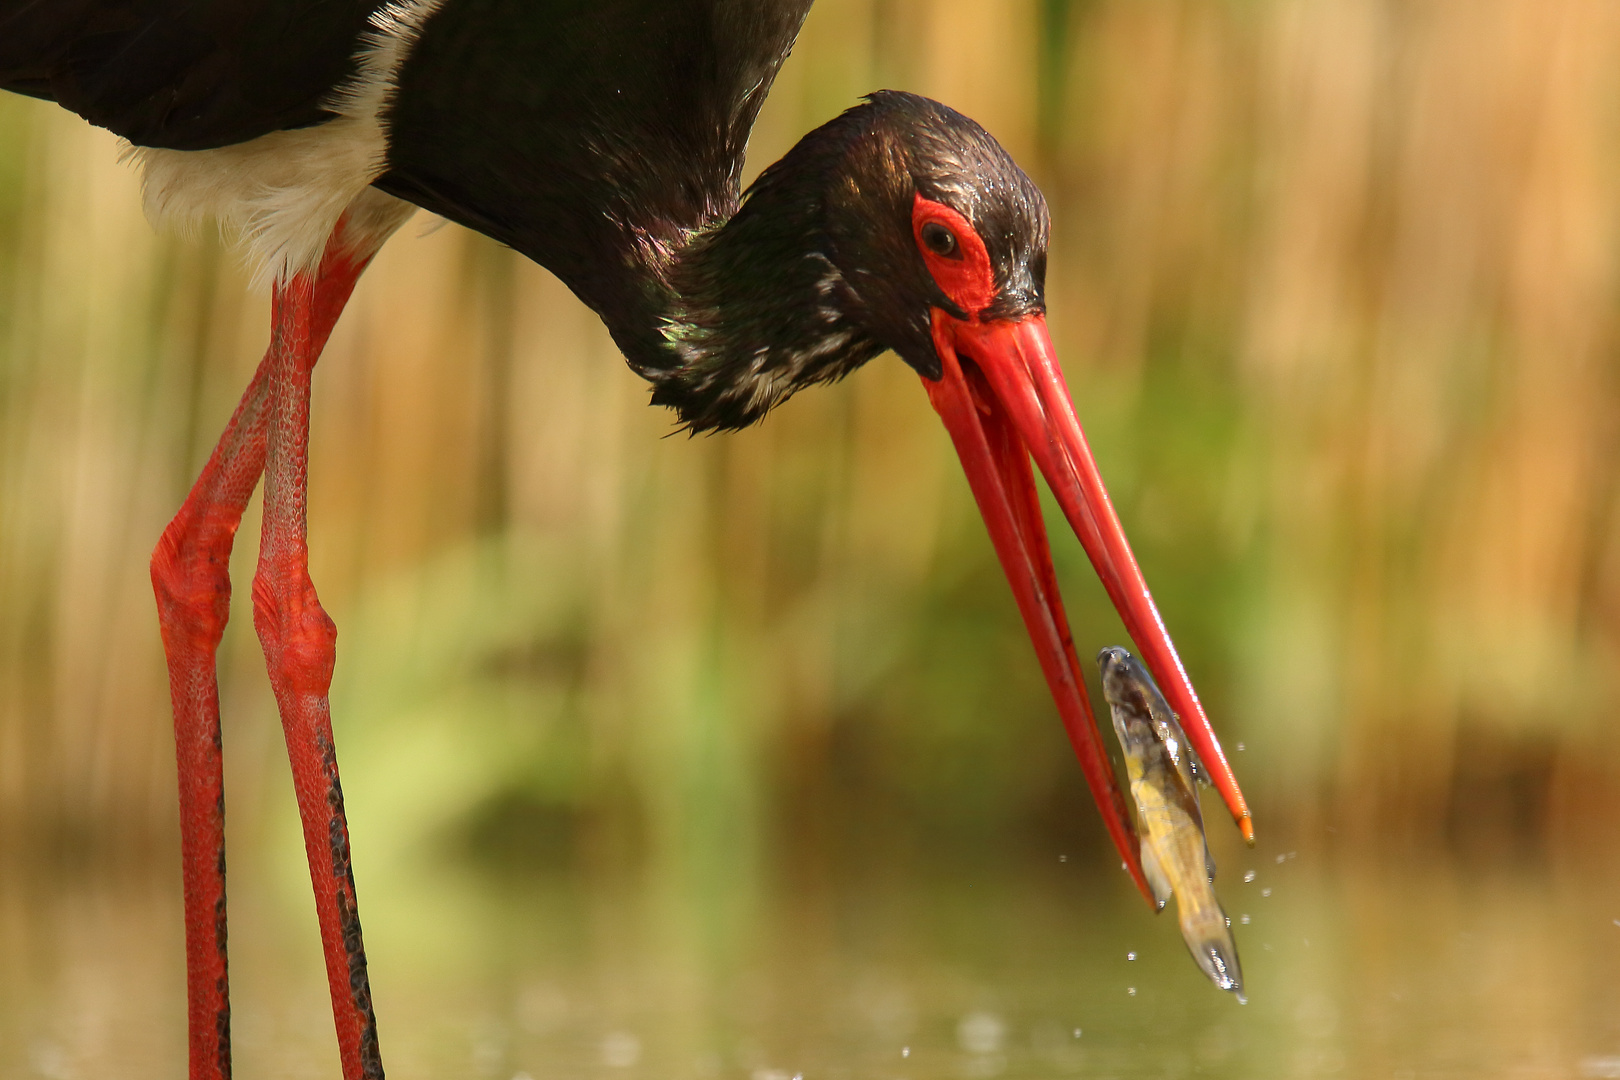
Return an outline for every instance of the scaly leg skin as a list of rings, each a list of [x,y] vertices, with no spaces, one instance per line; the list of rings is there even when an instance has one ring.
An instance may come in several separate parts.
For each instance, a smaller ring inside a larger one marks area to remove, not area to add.
[[[315,332],[315,313],[327,299],[328,282],[300,274],[275,290],[272,359],[268,379],[269,413],[262,540],[253,590],[255,626],[264,650],[285,733],[314,890],[345,1080],[380,1080],[383,1076],[352,873],[348,835],[327,701],[335,658],[335,626],[320,605],[308,572],[306,525],[310,379],[319,348]]]
[[[166,529],[151,559],[151,570],[170,678],[178,767],[187,957],[190,1075],[193,1080],[226,1080],[231,1075],[226,929],[223,777],[215,655],[228,615],[230,587],[227,571],[234,533],[263,466],[267,359],[261,364],[230,423],[181,510]]]
[[[235,533],[266,461],[270,376],[278,352],[273,343],[180,511],[165,530],[150,562],[170,680],[178,764],[187,953],[190,1077],[194,1080],[228,1080],[231,1073],[225,884],[223,776],[215,654],[228,617],[230,596],[228,568]],[[318,355],[368,259],[338,252],[328,256],[320,269],[321,299],[310,325],[314,353]]]

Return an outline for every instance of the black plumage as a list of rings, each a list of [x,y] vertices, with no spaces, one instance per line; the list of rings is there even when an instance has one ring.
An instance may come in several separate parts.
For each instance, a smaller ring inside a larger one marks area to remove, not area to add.
[[[810,3],[743,0],[663,4],[624,0],[535,4],[524,0],[459,0],[429,18],[403,72],[389,119],[388,169],[377,183],[382,189],[510,244],[557,274],[606,321],[637,369],[648,375],[671,367],[657,323],[671,305],[665,277],[672,258],[700,233],[736,210],[748,134]]]
[[[324,106],[333,89],[354,75],[357,44],[380,0],[0,0],[0,88],[54,101],[139,146],[197,151],[241,142],[274,131],[320,123],[334,115]]]

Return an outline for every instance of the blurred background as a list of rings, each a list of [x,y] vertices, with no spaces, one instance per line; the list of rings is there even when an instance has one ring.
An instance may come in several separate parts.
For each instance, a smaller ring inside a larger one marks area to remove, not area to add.
[[[1620,677],[1620,7],[1598,0],[819,0],[754,132],[749,176],[871,88],[931,94],[981,121],[1035,177],[1052,205],[1049,319],[1076,403],[1148,580],[1255,809],[1261,848],[1245,851],[1211,799],[1211,834],[1252,989],[1246,1011],[1201,982],[1167,916],[1152,920],[1118,873],[949,442],[909,369],[885,355],[841,385],[800,394],[753,431],[678,438],[593,316],[544,271],[477,235],[417,215],[367,272],[316,373],[310,517],[311,570],[341,634],[333,703],[385,1052],[394,1076],[1317,1076],[1620,1076]],[[46,103],[0,96],[0,1072],[50,1077],[179,1075],[185,1052],[177,827],[167,686],[145,562],[264,350],[269,304],[217,237],[154,235],[113,137]],[[237,607],[220,656],[228,787],[238,1076],[338,1075],[280,728],[246,605],[258,530],[254,505],[236,552]],[[1059,518],[1057,556],[1082,658],[1126,637]]]

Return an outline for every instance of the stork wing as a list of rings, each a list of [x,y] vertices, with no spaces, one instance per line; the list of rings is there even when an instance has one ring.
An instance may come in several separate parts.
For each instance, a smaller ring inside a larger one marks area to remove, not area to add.
[[[278,129],[312,125],[332,116],[320,106],[332,89],[354,72],[354,56],[369,16],[383,0],[327,0],[321,3],[291,3],[279,0],[0,0],[0,88],[55,101],[138,145],[195,150],[241,142]]]

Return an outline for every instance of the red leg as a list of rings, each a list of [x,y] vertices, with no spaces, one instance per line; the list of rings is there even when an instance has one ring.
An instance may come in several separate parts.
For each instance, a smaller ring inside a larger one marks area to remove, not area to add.
[[[273,342],[185,504],[166,529],[152,557],[151,570],[170,678],[178,763],[187,954],[190,1067],[191,1080],[227,1080],[231,1073],[227,960],[223,781],[215,653],[228,618],[230,594],[228,567],[235,532],[265,463],[271,375],[278,352]],[[325,303],[317,308],[310,326],[317,354],[368,259],[328,259],[321,272]]]
[[[267,359],[261,364],[230,423],[181,510],[167,528],[150,560],[170,678],[178,766],[188,978],[188,1016],[192,1080],[224,1080],[230,1076],[229,1000],[227,975],[223,782],[215,653],[228,616],[230,588],[227,569],[235,530],[263,466]]]
[[[300,274],[275,290],[269,393],[263,534],[253,590],[255,623],[265,653],[284,728],[314,890],[345,1080],[379,1080],[383,1077],[350,861],[349,843],[330,720],[328,694],[335,658],[335,626],[320,605],[308,572],[306,522],[310,379],[320,348],[316,313],[333,305],[331,280]]]

